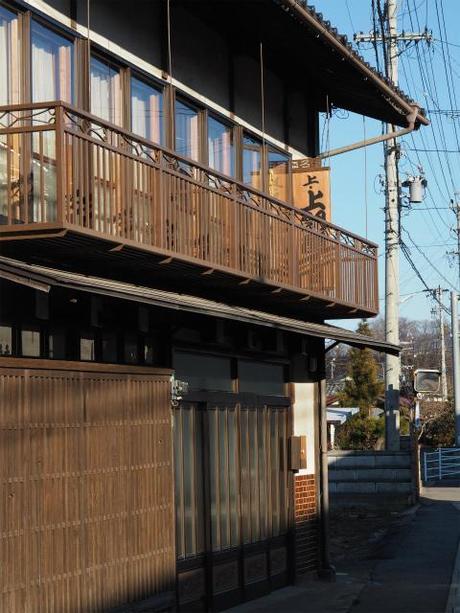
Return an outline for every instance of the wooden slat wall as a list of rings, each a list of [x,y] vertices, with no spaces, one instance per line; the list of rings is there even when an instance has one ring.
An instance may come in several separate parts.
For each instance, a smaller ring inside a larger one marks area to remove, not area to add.
[[[15,368],[0,362],[0,612],[5,613],[68,613],[105,611],[114,606],[174,590],[175,560],[170,385],[167,372],[116,372],[116,368],[92,366],[93,372],[77,371],[75,362],[68,370],[45,368]]]

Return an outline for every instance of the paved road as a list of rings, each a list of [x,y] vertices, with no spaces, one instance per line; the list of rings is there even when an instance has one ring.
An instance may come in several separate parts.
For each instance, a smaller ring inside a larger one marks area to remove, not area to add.
[[[339,568],[337,582],[333,584],[313,581],[279,590],[268,596],[231,609],[237,613],[445,613],[454,563],[460,539],[460,483],[447,487],[431,487],[423,490],[421,504],[416,514],[396,528],[387,538],[374,557],[351,568]]]
[[[454,563],[460,538],[460,487],[433,487],[424,489],[421,506],[413,521],[402,530],[390,536],[383,548],[379,553],[369,581],[364,587],[350,609],[350,613],[444,613],[448,596]]]

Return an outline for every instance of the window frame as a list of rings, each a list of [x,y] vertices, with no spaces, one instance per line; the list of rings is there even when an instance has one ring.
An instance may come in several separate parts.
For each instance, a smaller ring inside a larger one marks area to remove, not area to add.
[[[174,87],[172,91],[171,102],[172,115],[171,128],[171,148],[175,154],[186,160],[192,164],[197,163],[207,166],[207,117],[208,109],[200,104],[192,98],[188,96],[181,91]],[[176,105],[177,101],[195,110],[197,114],[197,149],[198,147],[197,159],[190,158],[182,154],[177,152],[176,147],[177,126],[176,123]]]
[[[206,166],[210,168],[211,172],[215,172],[234,180],[239,180],[238,157],[237,152],[240,146],[240,140],[237,125],[229,119],[216,112],[211,109],[206,108],[204,132],[205,144],[206,142],[205,150]],[[214,169],[210,166],[209,151],[209,120],[211,119],[231,129],[232,145],[232,151],[233,157],[232,162],[233,170],[233,174],[227,174],[222,171]]]
[[[134,135],[154,143],[157,146],[165,148],[168,147],[170,141],[169,128],[169,122],[168,85],[142,72],[127,66],[126,71],[126,98],[128,110],[127,112],[128,124],[128,130]],[[134,132],[132,125],[133,114],[132,99],[132,79],[135,79],[146,85],[158,90],[161,94],[162,98],[162,115],[160,123],[160,134],[162,138],[158,144],[148,138]]]
[[[48,20],[38,13],[28,11],[23,15],[27,20],[26,28],[28,33],[27,42],[27,51],[22,51],[26,54],[27,60],[27,64],[28,79],[26,79],[28,87],[28,98],[31,103],[34,103],[33,98],[33,51],[32,30],[34,21],[46,29],[54,33],[58,36],[69,41],[72,45],[71,84],[71,101],[62,101],[66,104],[76,106],[80,104],[79,95],[80,83],[78,53],[79,55],[79,48],[77,41],[80,37],[67,28],[61,27],[60,24],[56,24],[53,20]]]
[[[89,102],[88,107],[88,112],[96,118],[103,122],[118,128],[126,129],[130,131],[130,113],[131,109],[130,100],[130,80],[128,76],[129,68],[115,56],[102,51],[96,46],[91,44],[90,54],[88,64],[89,72],[87,76],[88,84],[86,94]],[[92,58],[99,62],[118,69],[120,81],[120,124],[116,123],[113,119],[109,120],[102,117],[96,114],[92,111],[91,65]]]

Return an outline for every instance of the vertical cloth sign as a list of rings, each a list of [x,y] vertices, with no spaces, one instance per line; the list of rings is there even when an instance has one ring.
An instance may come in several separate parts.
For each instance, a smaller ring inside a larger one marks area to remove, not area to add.
[[[292,162],[293,193],[293,202],[294,206],[301,209],[306,212],[319,217],[327,221],[331,220],[330,176],[330,167],[320,167],[314,160],[308,159],[296,160]]]

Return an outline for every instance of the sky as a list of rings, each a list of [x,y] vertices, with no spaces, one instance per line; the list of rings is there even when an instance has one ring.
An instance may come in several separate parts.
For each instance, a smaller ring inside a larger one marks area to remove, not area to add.
[[[457,257],[451,253],[457,251],[456,219],[450,203],[460,189],[460,27],[460,0],[398,0],[398,30],[407,32],[430,31],[434,40],[429,44],[423,41],[407,46],[400,42],[399,86],[425,109],[432,125],[400,139],[402,154],[399,167],[401,180],[411,175],[423,173],[428,182],[426,197],[422,204],[414,204],[402,212],[402,238],[419,274],[429,288],[459,289]],[[381,144],[331,158],[332,206],[332,219],[334,223],[368,238],[379,244],[379,286],[380,314],[384,314],[384,235],[383,148]],[[352,40],[355,32],[369,32],[372,28],[372,0],[315,0],[314,7],[340,32]],[[339,110],[328,122],[322,121],[322,150],[352,143],[381,133],[381,123]],[[430,319],[434,303],[418,275],[401,253],[401,295],[400,316],[413,319]],[[359,51],[372,65],[376,65],[375,50],[371,44],[360,44]],[[446,291],[443,302],[449,306],[449,297]]]

